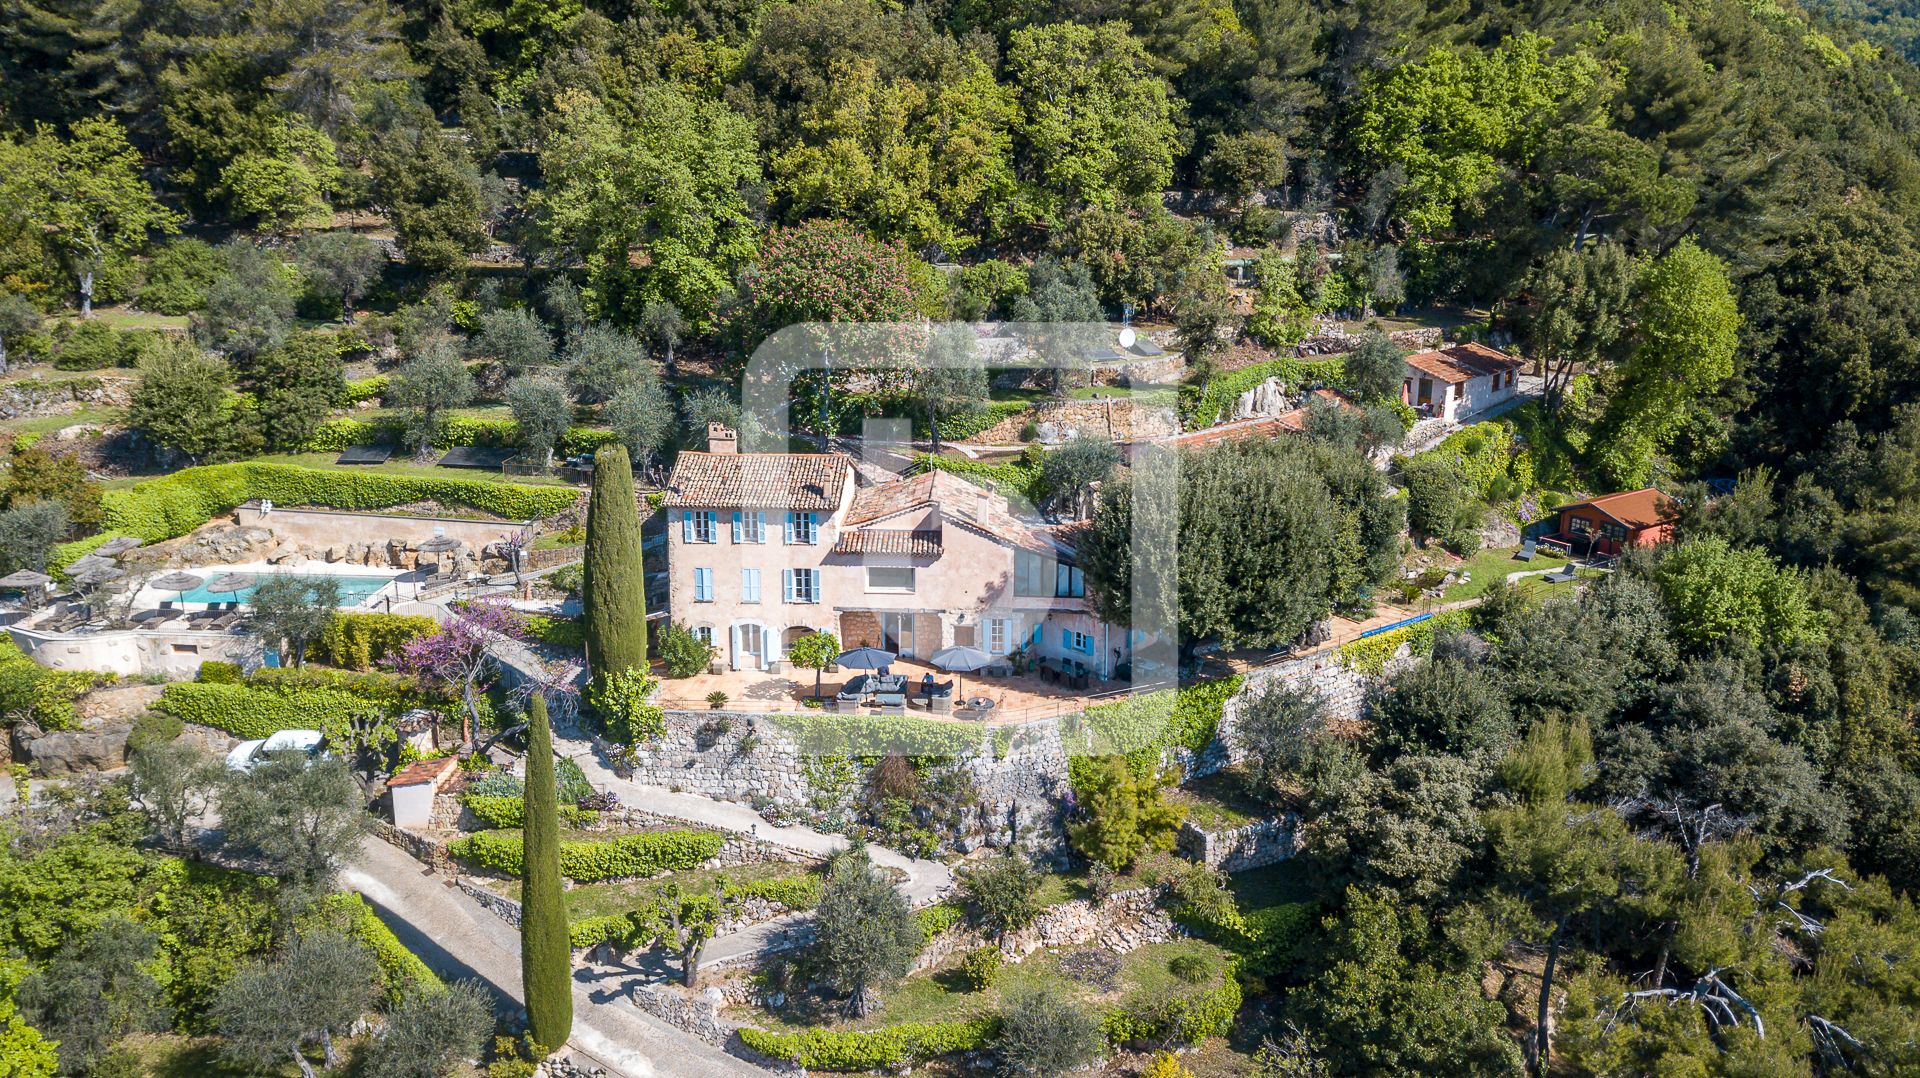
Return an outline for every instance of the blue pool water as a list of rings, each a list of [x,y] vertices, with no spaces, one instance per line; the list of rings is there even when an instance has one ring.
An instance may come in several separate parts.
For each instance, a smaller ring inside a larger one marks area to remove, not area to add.
[[[386,586],[393,578],[341,575],[330,575],[324,579],[331,579],[338,582],[342,607],[356,606]],[[204,585],[183,594],[165,593],[165,598],[190,604],[205,604],[236,601],[249,604],[254,587],[248,587],[236,593],[211,593]],[[250,574],[261,580],[276,574]],[[322,578],[296,574],[287,574],[310,580]]]

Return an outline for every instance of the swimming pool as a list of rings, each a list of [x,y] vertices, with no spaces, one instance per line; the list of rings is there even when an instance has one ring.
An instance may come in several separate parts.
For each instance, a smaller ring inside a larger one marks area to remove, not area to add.
[[[358,606],[388,585],[394,578],[387,576],[375,576],[284,574],[261,573],[252,575],[262,582],[270,577],[284,575],[304,580],[333,580],[339,584],[342,608]],[[236,592],[210,592],[204,585],[181,594],[161,592],[163,598],[188,604],[205,604],[231,602],[249,603],[257,584]]]

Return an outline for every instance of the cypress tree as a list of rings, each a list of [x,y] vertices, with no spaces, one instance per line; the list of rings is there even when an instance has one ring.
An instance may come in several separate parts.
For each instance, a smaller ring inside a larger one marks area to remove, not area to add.
[[[543,697],[535,693],[530,702],[523,822],[524,879],[521,953],[524,996],[532,1040],[549,1051],[566,1044],[572,1025],[571,954],[568,928],[561,884],[558,816],[551,730]]]
[[[596,454],[588,511],[583,571],[583,595],[587,659],[594,684],[604,684],[606,676],[628,670],[648,671],[645,578],[642,556],[642,537],[633,477],[626,448],[616,443],[601,447]]]

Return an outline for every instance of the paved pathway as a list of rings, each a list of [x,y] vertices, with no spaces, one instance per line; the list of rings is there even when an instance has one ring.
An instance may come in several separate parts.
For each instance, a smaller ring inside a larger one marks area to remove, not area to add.
[[[407,854],[376,838],[365,839],[357,864],[344,874],[345,885],[360,891],[405,945],[445,979],[478,979],[507,1010],[518,1011],[522,1003],[518,934],[440,876],[433,875]],[[765,1071],[637,1010],[625,997],[623,984],[604,985],[594,971],[576,970],[573,1049],[626,1078],[765,1078]]]

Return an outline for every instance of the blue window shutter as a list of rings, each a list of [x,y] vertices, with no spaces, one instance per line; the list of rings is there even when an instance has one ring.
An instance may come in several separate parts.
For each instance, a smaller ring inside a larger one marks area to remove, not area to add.
[[[792,569],[782,569],[783,601],[791,603],[794,597],[794,582]]]
[[[681,514],[681,521],[683,528],[683,542],[688,543],[693,543],[693,519],[692,512],[683,510]]]
[[[765,511],[760,511],[755,514],[757,519],[757,523],[758,541],[763,544],[767,542],[766,527],[767,529],[767,515]]]
[[[734,511],[731,516],[731,541],[736,545],[742,543],[742,515],[740,511]]]
[[[788,512],[785,517],[784,530],[784,540],[787,545],[793,545],[795,541],[795,514],[792,512]]]
[[[819,531],[817,515],[813,513],[806,514],[807,524],[807,535],[809,544],[817,544]]]

